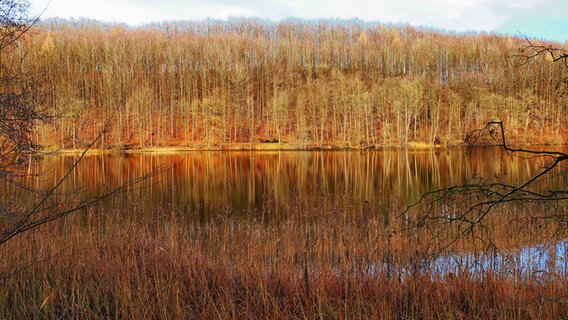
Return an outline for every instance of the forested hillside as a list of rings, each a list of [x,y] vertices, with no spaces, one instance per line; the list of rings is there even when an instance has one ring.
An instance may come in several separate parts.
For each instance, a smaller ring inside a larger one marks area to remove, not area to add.
[[[45,146],[60,148],[82,148],[95,138],[108,120],[110,125],[99,148],[191,147],[196,148],[217,148],[248,147],[264,142],[276,142],[289,147],[358,147],[404,145],[412,143],[443,144],[459,141],[467,131],[496,119],[502,120],[515,143],[563,143],[567,136],[566,97],[559,93],[563,88],[558,84],[567,69],[542,57],[528,61],[514,56],[525,39],[487,34],[454,34],[404,26],[390,26],[353,21],[314,21],[290,20],[279,23],[255,20],[237,19],[226,22],[213,21],[160,24],[136,29],[87,21],[45,21],[23,39],[15,56],[2,58],[13,60],[10,65],[42,77],[40,105],[59,116],[50,123],[40,125],[37,134],[38,141]]]

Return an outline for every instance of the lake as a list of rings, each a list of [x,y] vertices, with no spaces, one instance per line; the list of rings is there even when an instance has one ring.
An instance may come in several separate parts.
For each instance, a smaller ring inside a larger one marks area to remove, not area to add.
[[[415,203],[424,193],[449,186],[461,185],[473,178],[518,185],[541,171],[546,162],[543,158],[526,159],[510,155],[497,148],[481,148],[457,149],[395,149],[352,151],[278,151],[234,152],[118,153],[87,155],[70,173],[50,201],[51,208],[67,208],[82,200],[111,190],[134,179],[159,171],[102,206],[114,210],[123,207],[140,216],[131,218],[155,229],[157,235],[174,226],[193,239],[208,236],[197,229],[213,225],[222,229],[229,223],[233,231],[216,235],[219,240],[239,235],[239,224],[257,227],[258,220],[279,230],[281,221],[293,227],[291,232],[300,234],[305,218],[307,230],[321,236],[321,228],[331,229],[333,242],[343,238],[346,228],[353,236],[349,243],[355,248],[359,247],[368,272],[391,270],[396,255],[410,259],[404,249],[409,244],[422,251],[412,259],[420,262],[420,270],[434,270],[441,275],[454,273],[461,269],[476,272],[489,266],[501,274],[510,272],[511,261],[517,261],[514,270],[525,270],[529,276],[545,267],[563,273],[567,272],[565,224],[561,219],[542,219],[552,207],[505,205],[472,229],[486,233],[481,237],[468,232],[468,220],[453,222],[442,220],[429,222],[430,226],[417,231],[409,221],[419,216],[400,216],[406,206]],[[29,172],[21,182],[34,190],[47,191],[66,174],[80,156],[74,155],[47,156],[28,167]],[[532,191],[566,190],[566,176],[553,174],[538,180]],[[37,200],[42,194],[26,192],[5,181],[2,196],[5,204],[17,194],[21,204]],[[372,237],[377,237],[389,253],[381,259],[374,255]],[[338,253],[331,247],[325,257],[333,264]],[[409,262],[400,262],[398,272],[407,273]],[[121,219],[111,218],[109,224],[123,223]],[[177,217],[172,223],[165,212]],[[448,252],[447,242],[457,246]],[[459,234],[463,238],[461,242],[452,241]],[[363,246],[358,237],[367,240]]]
[[[122,153],[87,155],[76,167],[58,190],[64,203],[66,197],[75,199],[78,193],[85,197],[108,191],[132,179],[144,176],[156,169],[162,168],[163,172],[149,178],[129,193],[128,201],[140,201],[149,212],[157,207],[174,208],[179,211],[197,213],[203,223],[209,219],[211,205],[224,206],[240,212],[249,210],[258,211],[269,206],[276,212],[293,199],[314,203],[347,199],[347,204],[358,208],[365,203],[388,207],[394,199],[408,205],[415,202],[423,193],[444,187],[463,184],[470,179],[477,176],[513,184],[522,183],[542,169],[543,158],[524,159],[510,156],[498,148],[474,148],[470,149],[430,149],[422,150],[394,149],[359,151],[312,151],[228,152]],[[28,179],[24,182],[36,189],[48,190],[65,174],[77,159],[77,155],[46,156],[31,170],[39,175]],[[538,189],[565,189],[564,180],[546,178],[539,182]],[[10,194],[16,191],[6,184],[4,189]]]

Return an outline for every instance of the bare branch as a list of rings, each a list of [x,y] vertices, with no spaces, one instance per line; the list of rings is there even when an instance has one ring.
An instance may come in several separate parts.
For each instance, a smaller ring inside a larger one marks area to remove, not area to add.
[[[525,37],[526,45],[522,46],[518,49],[518,54],[514,55],[517,57],[522,58],[525,64],[539,56],[543,56],[546,58],[550,59],[551,62],[559,62],[563,63],[565,67],[568,67],[568,52],[566,49],[555,47],[550,44],[537,44],[532,41],[527,37]]]
[[[554,172],[560,170],[560,164],[568,160],[568,154],[558,151],[536,150],[510,147],[507,143],[503,122],[493,120],[481,129],[475,130],[467,134],[461,146],[468,148],[483,146],[498,146],[508,154],[524,159],[533,159],[538,156],[547,159],[538,172],[519,184],[514,185],[498,181],[494,181],[494,177],[475,176],[463,184],[441,188],[424,194],[415,202],[408,206],[402,215],[411,217],[411,212],[415,214],[415,219],[410,221],[408,228],[413,229],[420,229],[428,226],[430,221],[435,222],[432,227],[430,241],[446,242],[440,250],[445,250],[466,237],[473,239],[483,240],[486,246],[497,249],[489,237],[480,237],[487,227],[486,221],[491,212],[508,204],[517,205],[540,204],[546,204],[554,206],[557,213],[561,210],[560,202],[568,200],[568,190],[554,190],[536,191],[535,186],[546,177],[552,176]],[[566,214],[541,214],[532,217],[546,222],[552,219],[559,221],[568,221]],[[441,224],[452,224],[457,231],[451,239],[442,240],[444,232],[438,229]]]
[[[46,193],[31,189],[17,180],[22,177],[31,177],[30,173],[21,171],[25,164],[38,155],[39,147],[33,137],[33,131],[38,122],[48,122],[57,115],[50,115],[36,105],[38,94],[33,84],[39,80],[29,74],[23,74],[20,69],[6,61],[2,60],[0,55],[0,180],[7,182],[41,196],[26,210],[11,212],[7,203],[0,203],[0,245],[16,236],[26,231],[97,204],[106,199],[129,190],[144,180],[161,172],[163,168],[161,167],[144,176],[129,181],[112,190],[100,194],[77,203],[69,208],[57,207],[48,203],[57,193],[58,188],[63,184],[92,147],[103,138],[108,128],[110,120],[106,123],[104,128],[92,142],[87,146],[79,157],[61,178]],[[6,0],[0,2],[0,51],[4,54],[14,48],[16,42],[38,21],[39,17],[29,19],[27,12],[30,3],[26,0]]]

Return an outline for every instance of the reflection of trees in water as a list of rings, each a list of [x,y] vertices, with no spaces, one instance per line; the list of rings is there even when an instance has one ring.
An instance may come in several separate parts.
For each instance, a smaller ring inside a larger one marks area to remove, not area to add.
[[[138,188],[108,203],[101,204],[100,210],[105,211],[104,206],[132,208],[132,218],[142,224],[152,224],[158,231],[162,227],[186,229],[203,237],[210,233],[195,231],[205,224],[205,229],[228,228],[231,238],[251,224],[261,232],[288,232],[293,239],[299,238],[294,246],[311,245],[313,254],[333,264],[348,256],[371,272],[377,267],[390,274],[400,269],[411,275],[424,270],[450,273],[452,267],[478,272],[479,264],[473,258],[498,263],[502,271],[506,262],[520,270],[529,259],[535,259],[543,252],[552,257],[560,254],[550,251],[548,243],[557,244],[559,231],[566,226],[552,222],[544,224],[540,218],[548,213],[548,207],[542,204],[508,205],[486,219],[483,228],[465,236],[460,236],[468,224],[461,221],[447,222],[457,210],[453,206],[468,206],[467,199],[457,198],[450,204],[441,204],[435,208],[441,218],[428,221],[415,228],[416,213],[399,214],[408,203],[412,203],[425,192],[447,186],[459,185],[473,177],[481,176],[512,183],[524,180],[538,172],[539,167],[535,160],[501,157],[499,149],[480,148],[469,150],[467,157],[462,150],[398,150],[331,152],[209,152],[158,154],[112,154],[88,156],[76,169],[62,190],[69,190],[68,194],[61,194],[53,200],[61,203],[106,190],[163,165],[169,168],[157,176],[152,176]],[[38,189],[49,185],[73,163],[73,156],[46,157],[40,164],[29,168],[43,174],[26,181]],[[547,179],[538,188],[561,188],[563,180]],[[549,258],[551,271],[566,262]],[[2,197],[7,197],[12,190],[4,189]],[[170,215],[175,216],[175,222],[169,223]],[[544,249],[529,251],[537,245]],[[308,234],[309,241],[300,240]]]
[[[259,210],[271,205],[275,213],[295,199],[320,204],[324,207],[335,200],[345,198],[344,204],[364,210],[363,203],[371,203],[376,207],[387,208],[394,199],[408,203],[414,202],[425,192],[453,185],[459,185],[474,177],[481,176],[510,183],[518,183],[536,172],[539,165],[536,160],[502,157],[498,148],[473,148],[465,157],[463,150],[442,150],[436,149],[420,150],[392,149],[377,151],[306,152],[204,152],[161,154],[112,154],[88,156],[74,171],[71,179],[66,182],[65,190],[79,190],[86,194],[96,194],[154,170],[161,165],[172,167],[160,175],[149,179],[145,186],[132,192],[129,198],[143,201],[150,210],[156,206],[181,208],[187,212],[206,212],[211,205],[223,205],[238,212],[250,209]],[[46,157],[34,170],[44,173],[27,182],[40,189],[61,176],[73,162],[74,156]],[[558,188],[562,180],[546,179],[539,188]]]

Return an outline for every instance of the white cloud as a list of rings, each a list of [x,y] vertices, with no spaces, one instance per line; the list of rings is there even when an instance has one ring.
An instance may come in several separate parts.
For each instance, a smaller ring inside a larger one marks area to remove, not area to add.
[[[462,1],[438,0],[425,1],[419,0],[380,1],[350,0],[349,2],[338,0],[330,1],[307,1],[303,10],[296,10],[296,15],[302,17],[319,17],[358,18],[365,20],[395,23],[410,23],[414,25],[430,26],[458,31],[475,30],[493,30],[506,20],[506,16],[492,10],[490,0],[466,0]],[[309,9],[305,9],[309,2]]]
[[[108,22],[122,22],[135,25],[141,24],[146,22],[172,19],[173,17],[158,11],[152,8],[132,2],[116,0],[51,0],[43,16],[45,18],[53,17],[72,18],[90,18]],[[33,2],[32,12],[38,13],[48,2],[44,0],[37,0]]]
[[[552,2],[552,0],[517,0],[513,1],[501,0],[497,2],[499,2],[504,6],[516,9],[527,10],[533,9],[533,8],[546,5],[547,2]]]
[[[254,15],[254,11],[244,6],[240,6],[229,3],[224,3],[201,1],[196,0],[192,1],[181,1],[170,3],[166,1],[161,2],[157,2],[152,6],[158,9],[166,15],[170,16],[170,19],[181,20],[197,20],[209,18],[222,19],[232,16],[250,16]]]
[[[416,26],[424,26],[457,31],[500,31],[509,32],[513,25],[523,24],[522,30],[529,35],[532,29],[537,33],[550,29],[550,24],[545,24],[553,9],[557,21],[564,21],[559,18],[566,15],[558,12],[567,6],[565,0],[390,0],[164,0],[160,1],[148,0],[52,0],[43,18],[57,16],[67,18],[76,18],[85,17],[105,21],[118,21],[136,25],[154,21],[171,20],[192,20],[208,18],[222,19],[233,16],[251,16],[279,20],[290,17],[307,18],[357,18],[369,21],[378,21],[388,23],[409,23]],[[38,13],[49,0],[30,0],[35,6]],[[557,30],[568,30],[565,23],[554,28],[557,34],[563,32]]]

